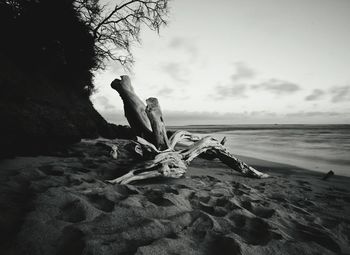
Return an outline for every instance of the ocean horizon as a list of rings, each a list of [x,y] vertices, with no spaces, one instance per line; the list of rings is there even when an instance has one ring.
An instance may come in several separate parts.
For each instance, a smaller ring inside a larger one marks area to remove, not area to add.
[[[183,129],[203,136],[210,135],[219,140],[226,136],[227,140],[226,145],[232,154],[246,156],[274,162],[287,164],[310,170],[326,173],[331,170],[337,175],[350,176],[350,124],[328,124],[322,125],[310,124],[239,124],[237,125],[201,125],[171,126],[170,129]]]

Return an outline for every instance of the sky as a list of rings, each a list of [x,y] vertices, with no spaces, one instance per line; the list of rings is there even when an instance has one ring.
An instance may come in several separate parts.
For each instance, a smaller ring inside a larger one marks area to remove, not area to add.
[[[110,88],[110,83],[121,75],[129,75],[136,92],[142,100],[152,97],[157,97],[162,108],[164,119],[167,125],[209,124],[323,124],[350,123],[350,0],[172,0],[170,3],[169,24],[162,28],[159,35],[145,28],[141,33],[142,44],[132,47],[135,63],[131,71],[124,70],[116,63],[109,63],[106,69],[95,74],[95,83],[97,91],[91,98],[96,108],[108,121],[120,124],[127,124],[123,111],[123,104],[117,92]]]

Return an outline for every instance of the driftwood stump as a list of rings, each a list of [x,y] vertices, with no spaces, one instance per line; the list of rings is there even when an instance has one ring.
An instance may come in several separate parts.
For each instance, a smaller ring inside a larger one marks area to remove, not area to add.
[[[116,90],[119,94],[123,102],[124,106],[124,110],[125,116],[128,121],[129,125],[136,135],[147,139],[152,140],[153,136],[151,129],[151,124],[149,119],[146,113],[146,106],[140,98],[136,94],[131,84],[129,76],[121,76],[121,79],[116,79],[111,83],[111,87]]]
[[[150,121],[154,137],[155,142],[155,146],[159,149],[164,150],[169,148],[169,141],[168,139],[164,121],[158,100],[155,98],[150,98],[146,100],[147,105],[146,110],[147,115]]]
[[[158,100],[155,98],[150,98],[146,100],[147,107],[135,93],[128,76],[122,76],[121,79],[115,79],[110,86],[118,92],[123,101],[125,115],[131,127],[137,136],[135,148],[135,152],[141,155],[148,155],[148,159],[140,163],[133,168],[126,174],[108,182],[113,183],[127,184],[134,181],[152,178],[160,176],[178,178],[185,174],[188,166],[193,159],[200,155],[204,158],[210,159],[217,158],[234,170],[239,172],[244,176],[256,178],[266,178],[270,176],[260,172],[233,156],[225,147],[226,137],[220,142],[209,136],[201,138],[186,131],[178,130],[169,138],[168,138],[163,117]],[[176,145],[183,142],[190,142],[190,145],[181,149],[177,149]]]

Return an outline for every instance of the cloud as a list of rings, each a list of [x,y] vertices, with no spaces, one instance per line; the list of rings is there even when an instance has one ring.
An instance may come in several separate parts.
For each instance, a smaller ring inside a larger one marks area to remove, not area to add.
[[[298,123],[303,124],[350,124],[350,113],[348,112],[329,111],[325,112],[319,111],[309,111],[311,112],[305,111],[299,111],[301,112],[296,112],[285,114],[284,118],[279,119],[281,120],[285,123],[298,124]]]
[[[188,80],[189,70],[185,67],[183,67],[184,65],[180,63],[174,62],[168,62],[170,63],[165,63],[162,65],[161,66],[162,71],[163,71],[167,74],[174,80],[178,82],[183,83],[187,81]]]
[[[322,112],[316,111],[310,112],[306,112],[300,111],[302,112],[298,112],[290,113],[286,114],[287,117],[300,117],[304,118],[313,117],[325,117],[336,116],[340,116],[344,114],[345,113],[333,112]]]
[[[334,103],[346,102],[350,101],[350,85],[346,85],[348,86],[340,86],[332,87],[327,93],[328,96],[331,96],[331,101]],[[306,101],[314,101],[319,99],[325,96],[326,92],[322,90],[318,89],[314,89],[312,93],[305,98]]]
[[[250,79],[255,78],[256,74],[256,72],[251,68],[245,65],[245,64],[241,62],[237,62],[234,64],[235,68],[235,73],[231,75],[231,80],[234,82],[240,81],[246,79]]]
[[[240,62],[235,62],[234,65],[235,69],[234,73],[230,76],[230,80],[228,84],[222,85],[218,84],[215,88],[216,94],[213,98],[217,98],[242,97],[246,97],[246,92],[248,88],[244,81],[247,80],[254,78],[256,74],[254,70],[246,66],[244,63]]]
[[[311,94],[306,97],[305,98],[306,101],[314,101],[319,99],[322,98],[325,93],[323,90],[318,89],[314,89]]]
[[[92,101],[97,104],[98,108],[101,108],[102,106],[102,109],[108,111],[117,109],[116,108],[116,107],[110,103],[108,98],[104,96],[98,96]]]
[[[283,124],[311,124],[344,123],[350,123],[350,112],[322,112],[318,111],[310,112],[296,112],[285,114],[278,113],[267,111],[254,111],[238,113],[232,112],[228,113],[224,113],[203,111],[199,112],[179,111],[164,111],[163,114],[166,125],[170,126],[173,125],[194,125],[225,124],[231,125],[236,124],[259,124],[263,123],[268,124],[274,124],[278,123]]]
[[[166,87],[162,88],[159,90],[158,91],[156,94],[159,96],[168,96],[174,92],[174,89],[169,87]]]
[[[172,38],[169,44],[169,46],[171,49],[178,50],[184,50],[187,54],[191,56],[192,61],[196,59],[198,56],[198,49],[195,44],[193,40],[193,39],[186,38],[182,37],[176,37]]]
[[[278,95],[283,95],[287,94],[294,93],[300,90],[300,88],[297,84],[290,82],[277,79],[271,79],[267,81],[259,84],[253,85],[252,84],[251,88],[260,90],[264,90],[272,93]]]
[[[246,97],[245,93],[247,90],[247,86],[244,84],[236,84],[238,85],[225,86],[219,85],[215,87],[216,93],[215,98],[221,99],[231,97]]]
[[[257,75],[255,70],[249,67],[243,62],[234,63],[235,68],[235,72],[230,76],[231,84],[224,86],[217,86],[217,90],[220,97],[239,96],[245,96],[245,92],[249,89],[255,89],[264,90],[278,95],[285,94],[293,93],[301,89],[297,84],[290,82],[282,80],[276,79],[270,79],[266,81],[261,83],[248,86],[249,79],[255,79]]]
[[[277,113],[268,111],[253,111],[248,114],[252,117],[262,117],[260,116],[269,117],[276,117],[277,115]]]
[[[348,86],[343,86],[333,87],[330,91],[330,92],[332,96],[332,101],[333,103],[337,103],[346,101],[350,101],[350,85],[346,85]]]
[[[211,112],[207,111],[164,111],[163,114],[165,121],[166,125],[184,125],[199,124],[203,125],[208,124],[231,124],[248,123],[252,123],[261,121],[266,120],[274,120],[275,113],[263,111],[255,112],[249,112],[237,113],[233,112],[229,113]]]

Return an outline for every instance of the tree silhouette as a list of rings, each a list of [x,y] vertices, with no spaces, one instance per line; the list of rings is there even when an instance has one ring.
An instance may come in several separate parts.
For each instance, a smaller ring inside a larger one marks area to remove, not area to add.
[[[158,32],[161,26],[166,24],[166,18],[168,11],[168,0],[131,0],[111,1],[107,4],[102,4],[106,0],[0,0],[0,31],[1,35],[0,46],[0,60],[7,60],[27,71],[33,73],[47,74],[66,86],[75,88],[80,91],[90,95],[94,89],[92,81],[94,71],[105,67],[107,60],[118,61],[128,68],[133,62],[131,48],[134,43],[140,42],[140,31],[144,26]],[[9,65],[0,61],[0,65]]]
[[[168,0],[138,0],[122,1],[114,6],[111,10],[108,5],[101,5],[100,0],[76,0],[74,3],[75,7],[78,12],[93,36],[98,63],[97,68],[103,67],[104,60],[107,59],[119,61],[123,65],[133,62],[133,57],[130,48],[134,42],[140,42],[140,31],[142,24],[159,33],[160,26],[167,24],[165,18],[168,12]]]

